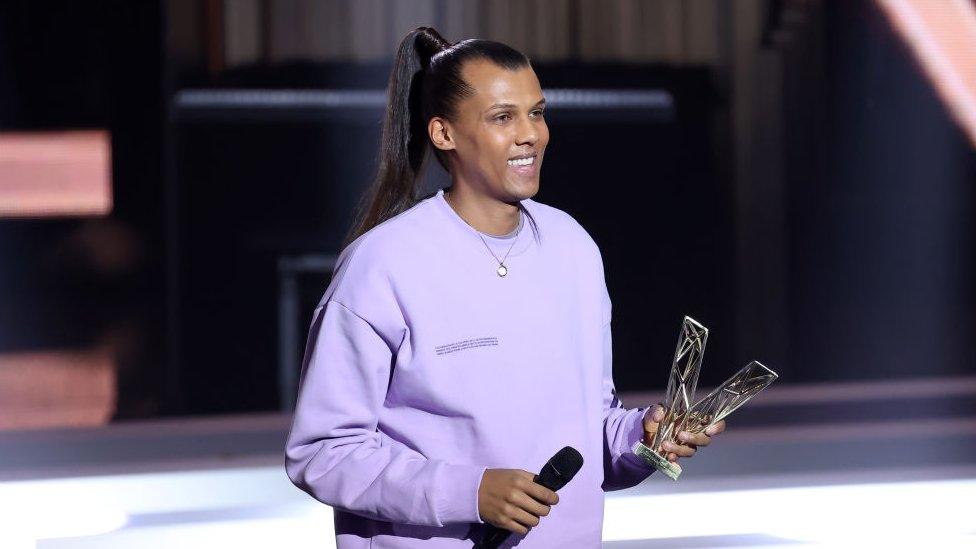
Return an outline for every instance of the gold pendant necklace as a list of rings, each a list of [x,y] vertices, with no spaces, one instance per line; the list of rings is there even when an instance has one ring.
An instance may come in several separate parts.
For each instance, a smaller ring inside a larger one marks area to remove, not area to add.
[[[504,265],[504,261],[513,248],[521,231],[524,219],[523,218],[523,213],[520,207],[518,228],[512,243],[502,260],[499,260],[485,240],[481,232],[475,229],[484,244],[493,257],[498,261],[499,265],[496,271],[499,277],[505,277],[508,273],[508,268]],[[445,201],[447,201],[446,192],[445,194]],[[448,203],[450,205],[449,200]]]
[[[513,241],[503,259],[499,260],[485,240],[479,231],[478,233],[486,247],[491,254],[499,264],[499,265],[496,271],[499,277],[505,277],[508,273],[508,268],[504,265],[504,261],[513,248],[520,233],[522,224],[522,218],[520,217],[519,226]],[[520,211],[520,216],[523,215]]]

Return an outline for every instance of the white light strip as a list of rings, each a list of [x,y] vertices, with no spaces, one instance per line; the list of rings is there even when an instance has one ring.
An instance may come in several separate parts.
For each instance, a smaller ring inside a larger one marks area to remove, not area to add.
[[[0,482],[0,549],[34,547],[37,540],[97,536],[125,528],[130,516],[157,513],[188,512],[290,504],[309,501],[307,497],[292,486],[285,476],[283,467],[258,467],[207,471],[192,471]]]
[[[305,108],[328,109],[368,108],[384,109],[387,102],[386,91],[369,89],[295,90],[241,89],[233,90],[185,89],[176,93],[173,104],[182,109],[286,109]],[[672,109],[675,101],[669,91],[661,90],[592,89],[553,88],[542,91],[549,106],[557,108],[602,109],[632,108],[637,109]]]
[[[316,502],[290,484],[280,466],[221,470],[176,472],[11,482],[0,483],[0,548],[32,549],[45,546],[44,540],[57,540],[57,546],[84,549],[132,549],[211,546],[240,547],[300,546],[335,547],[332,509]],[[971,504],[976,491],[976,479],[840,485],[680,493],[666,493],[671,485],[653,478],[639,488],[661,495],[607,494],[603,538],[606,542],[759,535],[820,546],[883,547],[976,547],[976,525]]]
[[[762,534],[790,540],[831,544],[845,543],[854,546],[891,546],[911,542],[926,546],[972,543],[976,527],[972,507],[973,496],[976,492],[976,480],[870,484],[691,493],[653,496],[647,495],[607,499],[603,535],[604,541],[644,540],[710,536]]]

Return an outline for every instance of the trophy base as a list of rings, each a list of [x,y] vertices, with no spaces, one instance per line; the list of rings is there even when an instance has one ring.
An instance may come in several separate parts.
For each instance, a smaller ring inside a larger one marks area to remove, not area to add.
[[[681,468],[675,463],[669,461],[643,444],[641,441],[637,441],[633,447],[632,451],[637,455],[643,458],[647,463],[651,465],[674,481],[676,481],[681,473]]]

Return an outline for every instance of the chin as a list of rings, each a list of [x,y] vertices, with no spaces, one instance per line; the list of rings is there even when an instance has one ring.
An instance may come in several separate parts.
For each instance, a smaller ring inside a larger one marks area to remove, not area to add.
[[[538,179],[530,182],[520,182],[516,184],[511,184],[509,187],[509,194],[518,200],[523,200],[529,198],[531,198],[537,194],[539,190],[539,182]]]

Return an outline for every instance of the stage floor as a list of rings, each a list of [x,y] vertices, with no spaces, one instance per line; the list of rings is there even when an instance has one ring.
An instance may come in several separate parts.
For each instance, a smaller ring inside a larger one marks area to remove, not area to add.
[[[976,520],[971,508],[976,492],[976,377],[885,382],[777,387],[730,417],[728,432],[685,464],[685,474],[676,484],[657,473],[633,489],[607,493],[604,545],[605,549],[737,547],[976,547]],[[69,548],[334,547],[331,511],[291,485],[284,473],[281,449],[290,419],[286,415],[264,414],[228,417],[120,423],[103,428],[0,433],[0,548]],[[621,397],[630,408],[658,401],[659,394],[626,394]]]

